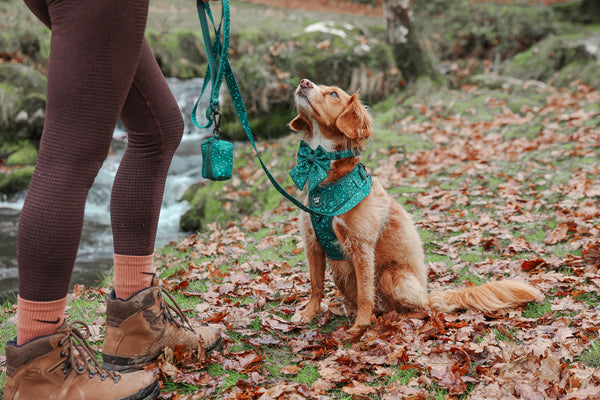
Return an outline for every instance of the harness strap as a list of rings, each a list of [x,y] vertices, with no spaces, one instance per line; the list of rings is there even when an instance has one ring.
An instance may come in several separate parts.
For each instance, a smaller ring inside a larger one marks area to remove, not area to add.
[[[330,214],[334,213],[338,215],[345,213],[355,207],[371,192],[372,180],[363,165],[359,163],[348,174],[337,181],[332,183],[320,186],[309,192],[309,205]],[[317,239],[321,245],[329,259],[336,260],[344,260],[346,257],[341,247],[338,239],[333,231],[332,223],[333,217],[329,215],[323,216],[311,214],[311,220]]]

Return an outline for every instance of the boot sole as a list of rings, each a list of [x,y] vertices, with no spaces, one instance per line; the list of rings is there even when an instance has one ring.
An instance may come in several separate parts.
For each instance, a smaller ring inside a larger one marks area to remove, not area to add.
[[[155,380],[154,382],[136,393],[119,400],[152,400],[157,399],[160,394],[160,388],[158,380]]]
[[[161,353],[149,356],[129,357],[125,357],[110,355],[102,353],[103,363],[103,368],[113,371],[124,373],[131,372],[142,369],[142,367],[156,360]],[[212,345],[206,348],[206,355],[208,356],[214,351],[222,347],[222,337],[219,337]]]

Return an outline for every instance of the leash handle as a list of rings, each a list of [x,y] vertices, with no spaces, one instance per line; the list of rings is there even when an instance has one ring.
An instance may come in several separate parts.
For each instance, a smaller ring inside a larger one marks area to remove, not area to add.
[[[207,2],[197,0],[197,8],[209,64],[206,75],[211,77],[213,84],[211,92],[211,108],[219,104],[219,88],[224,77],[238,117],[247,136],[267,177],[278,192],[302,210],[310,214],[320,216],[334,216],[343,214],[345,210],[336,211],[329,213],[322,212],[309,207],[285,190],[271,173],[261,157],[256,145],[251,129],[247,113],[238,84],[227,56],[229,44],[230,22],[229,0],[222,0],[222,5],[223,43],[220,43],[221,25],[215,31],[215,40],[211,45],[206,14],[214,25],[214,21]],[[215,111],[207,109],[207,116],[210,122],[205,126],[199,126],[195,116],[199,98],[192,111],[192,120],[197,127],[206,128],[212,124],[208,111]],[[220,49],[220,58],[217,67],[215,53]],[[206,77],[204,83],[200,97],[202,97],[207,85]]]
[[[216,25],[209,4],[201,0],[196,0],[197,11],[201,27],[204,45],[206,51],[208,62],[208,66],[200,95],[192,108],[191,119],[194,125],[202,129],[210,127],[220,114],[219,99],[219,93],[224,73],[223,66],[226,59],[229,47],[229,28],[230,20],[228,3],[223,5],[221,18],[218,28]],[[200,124],[196,116],[199,103],[207,88],[209,81],[211,82],[211,86],[210,107],[207,107],[206,114],[207,123],[204,125]],[[207,15],[213,25],[214,35],[214,41],[211,41]],[[223,40],[221,43],[222,27],[223,29]],[[210,76],[210,80],[205,78]],[[229,0],[222,0],[226,2]]]

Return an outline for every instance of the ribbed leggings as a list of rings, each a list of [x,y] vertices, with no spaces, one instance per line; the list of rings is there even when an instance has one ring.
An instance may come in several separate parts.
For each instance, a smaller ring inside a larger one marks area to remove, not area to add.
[[[49,301],[63,298],[67,293],[81,236],[86,198],[90,188],[109,150],[113,132],[119,116],[127,129],[128,143],[112,188],[110,213],[115,254],[141,256],[152,254],[166,177],[171,160],[183,133],[183,122],[179,109],[144,36],[149,0],[24,0],[28,7],[52,32],[48,71],[48,88],[45,125],[43,130],[38,159],[21,215],[18,229],[17,248],[19,271],[19,295],[26,300]]]

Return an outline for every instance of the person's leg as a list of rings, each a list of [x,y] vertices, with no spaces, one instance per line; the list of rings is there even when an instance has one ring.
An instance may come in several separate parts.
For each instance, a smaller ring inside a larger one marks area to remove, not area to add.
[[[18,314],[18,343],[21,344],[33,338],[54,332],[62,321],[63,311],[57,311],[56,303],[64,304],[79,243],[87,194],[109,149],[114,128],[132,83],[143,41],[148,5],[148,0],[121,1],[65,0],[46,3],[39,0],[26,0],[27,5],[52,29],[51,47],[48,70],[48,90],[45,123],[36,167],[20,218],[17,243],[19,271],[19,300],[28,302]],[[56,317],[47,315],[48,305],[55,310]]]
[[[43,22],[52,28],[51,51],[49,62],[46,119],[37,163],[21,216],[18,234],[19,292],[17,322],[17,339],[6,344],[6,378],[4,394],[6,400],[31,400],[45,398],[100,400],[116,399],[145,400],[155,399],[161,390],[153,373],[146,371],[122,375],[101,368],[86,340],[90,333],[89,328],[79,322],[63,322],[67,291],[81,233],[85,200],[89,189],[107,153],[117,119],[126,97],[136,69],[146,21],[148,0],[70,0],[54,1],[26,0],[28,5]],[[83,325],[83,332],[76,328],[77,323]]]
[[[128,143],[113,185],[111,201],[111,218],[114,240],[115,290],[117,298],[126,299],[138,291],[151,285],[154,271],[153,256],[156,233],[166,178],[171,161],[183,134],[184,125],[180,110],[147,42],[144,40],[137,71],[121,113],[121,119],[127,129]]]
[[[113,186],[111,202],[111,214],[115,252],[115,289],[107,299],[106,328],[103,346],[103,365],[110,370],[127,371],[139,368],[157,358],[165,347],[178,347],[207,352],[217,349],[221,342],[219,330],[208,327],[192,326],[178,306],[167,304],[154,277],[153,255],[156,232],[165,180],[172,157],[181,139],[183,131],[183,121],[179,109],[148,45],[144,42],[139,66],[121,116],[128,132],[128,144]],[[179,314],[179,319],[173,318],[173,314]]]

